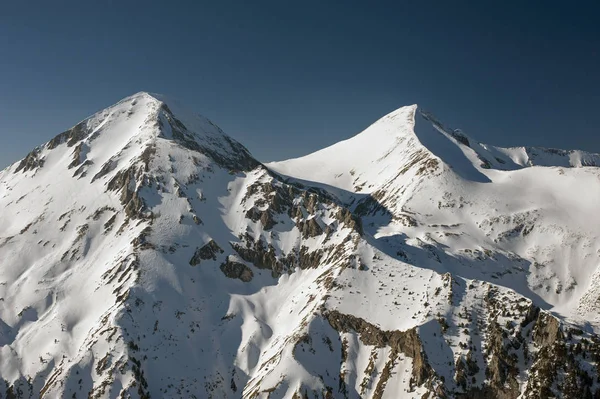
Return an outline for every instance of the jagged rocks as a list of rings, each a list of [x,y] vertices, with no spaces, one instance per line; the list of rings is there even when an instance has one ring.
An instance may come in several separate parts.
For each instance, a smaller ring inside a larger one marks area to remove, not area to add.
[[[103,164],[99,172],[98,172],[93,176],[92,181],[93,182],[105,176],[116,168],[117,164],[115,160],[111,158]]]
[[[87,174],[86,168],[92,165],[93,165],[93,161],[87,160],[85,160],[75,171],[72,176],[75,177],[81,178],[86,176]]]
[[[537,346],[546,346],[556,342],[564,340],[564,335],[561,330],[559,321],[552,316],[546,313],[541,313],[537,311],[538,316],[533,331],[533,339]]]
[[[533,363],[529,372],[530,376],[523,397],[529,399],[541,397],[562,397],[570,399],[600,397],[600,390],[595,382],[600,375],[597,364],[594,369],[589,367],[588,359],[596,360],[600,358],[600,348],[597,337],[593,336],[591,341],[583,337],[574,338],[572,332],[565,336],[560,322],[554,317],[544,312],[539,312],[533,328],[533,340],[538,351],[534,354]]]
[[[260,221],[262,225],[265,230],[269,230],[273,228],[273,226],[278,223],[274,219],[272,211],[268,209],[262,211],[257,209],[254,207],[248,210],[245,215],[247,218],[255,222]]]
[[[104,230],[104,234],[106,234],[111,231],[114,226],[114,222],[115,222],[117,216],[115,212],[103,225]]]
[[[398,353],[402,353],[413,359],[413,365],[411,383],[412,386],[420,386],[424,384],[434,376],[434,372],[427,360],[421,341],[415,328],[405,331],[384,331],[360,318],[333,310],[326,313],[325,317],[331,326],[339,332],[348,332],[353,331],[359,334],[360,340],[366,345],[372,345],[378,347],[383,347],[388,346]]]
[[[302,196],[303,200],[303,204],[308,212],[311,214],[315,214],[318,210],[318,206],[321,201],[319,201],[319,197],[317,194],[308,192],[309,191],[305,191]]]
[[[253,273],[251,269],[243,263],[237,262],[230,257],[228,257],[225,263],[220,265],[220,269],[227,277],[235,279],[239,279],[244,282],[248,282],[252,280],[253,276]]]
[[[455,378],[457,385],[462,391],[457,392],[456,397],[473,399],[486,398],[513,399],[520,397],[529,399],[554,397],[569,398],[593,398],[592,393],[600,394],[590,371],[594,370],[588,359],[596,357],[597,349],[593,344],[585,347],[580,342],[590,342],[583,338],[575,338],[572,333],[567,337],[559,320],[531,304],[525,305],[511,301],[491,285],[485,299],[489,316],[489,325],[477,335],[486,335],[486,343],[484,352],[486,380],[483,385],[472,385],[470,375],[475,375],[479,368],[471,350],[462,358],[457,361]],[[528,378],[524,387],[519,381],[519,376],[522,371],[519,367],[527,368]],[[500,323],[500,317],[508,321]]]
[[[359,235],[363,235],[362,223],[360,217],[354,215],[346,208],[340,208],[336,214],[335,213],[335,218],[342,223],[347,227],[352,229],[356,231]]]
[[[38,148],[36,148],[27,155],[19,164],[15,170],[14,173],[31,171],[43,167],[45,160],[40,157],[41,150]]]
[[[519,393],[519,385],[517,378],[519,371],[517,364],[517,357],[509,354],[507,347],[504,342],[504,330],[493,320],[487,331],[488,337],[488,345],[486,349],[489,359],[487,363],[486,374],[490,388],[494,391],[499,398],[516,398]]]
[[[136,249],[140,250],[155,249],[155,245],[149,242],[148,241],[148,236],[150,235],[151,231],[151,227],[147,226],[132,242],[132,244]]]
[[[262,240],[254,241],[249,237],[246,237],[246,245],[245,247],[240,244],[235,243],[231,243],[232,247],[243,260],[253,263],[257,267],[263,269],[271,269],[274,276],[278,276],[283,270],[283,265],[277,259],[274,247],[270,245],[266,248]]]
[[[157,145],[154,144],[146,146],[146,147],[140,156],[140,160],[143,162],[145,172],[149,172],[150,170],[150,164],[152,160],[156,153],[156,146]]]
[[[456,372],[455,376],[455,380],[458,386],[464,390],[466,390],[467,386],[474,376],[478,373],[480,369],[474,357],[472,350],[469,350],[466,356],[459,356],[456,361],[455,368]]]
[[[302,269],[314,268],[318,267],[321,263],[324,252],[322,248],[314,251],[310,251],[308,247],[302,246],[298,254],[298,266]]]
[[[300,231],[304,239],[321,235],[324,231],[323,230],[315,218],[311,218],[307,220],[302,220],[296,223],[296,225]]]
[[[415,218],[409,215],[405,214],[397,214],[399,215],[394,215],[392,219],[397,221],[401,224],[408,227],[415,227],[419,226]]]
[[[47,147],[49,150],[53,149],[66,142],[68,147],[72,147],[77,143],[85,138],[89,132],[87,128],[87,124],[85,120],[76,125],[70,129],[58,135],[48,142]]]
[[[109,211],[114,213],[118,211],[114,208],[109,206],[103,206],[105,207],[98,208],[92,215],[88,216],[88,219],[91,219],[95,221],[99,220],[105,212]]]
[[[217,260],[217,255],[224,252],[214,240],[210,240],[208,243],[201,247],[197,248],[193,256],[189,262],[191,266],[195,266],[201,263],[202,260]]]
[[[383,190],[379,190],[371,194],[359,202],[356,206],[354,210],[354,214],[360,217],[362,217],[370,215],[374,215],[378,213],[389,214],[389,211],[379,202],[387,193]]]
[[[81,142],[74,148],[72,156],[72,162],[68,165],[68,169],[71,169],[82,164],[84,161],[84,156],[87,148],[85,146],[83,142]]]
[[[248,186],[245,194],[242,200],[244,203],[254,196],[255,198],[254,204],[263,210],[251,211],[254,213],[260,213],[269,212],[271,218],[274,213],[279,214],[283,213],[287,210],[289,215],[291,215],[295,197],[301,195],[302,191],[291,185],[283,184],[274,180],[269,171],[259,166],[260,172],[264,174],[265,178],[269,181],[264,181],[260,180]],[[258,221],[258,216],[253,216],[251,220]]]
[[[124,209],[127,216],[132,219],[139,219],[144,218],[145,202],[139,195],[137,187],[137,182],[141,177],[141,173],[135,167],[131,167],[125,170],[120,171],[110,180],[107,186],[109,191],[121,191],[120,201],[125,207]]]

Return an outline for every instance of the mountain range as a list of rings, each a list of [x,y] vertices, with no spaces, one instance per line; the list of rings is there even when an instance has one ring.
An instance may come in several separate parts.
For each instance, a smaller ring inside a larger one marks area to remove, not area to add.
[[[212,122],[163,95],[139,92],[97,113],[31,151],[25,158],[0,172],[0,398],[501,398],[600,398],[600,217],[600,154],[530,147],[503,148],[481,143],[459,130],[450,128],[416,105],[403,107],[381,118],[356,136],[300,158],[264,164]]]

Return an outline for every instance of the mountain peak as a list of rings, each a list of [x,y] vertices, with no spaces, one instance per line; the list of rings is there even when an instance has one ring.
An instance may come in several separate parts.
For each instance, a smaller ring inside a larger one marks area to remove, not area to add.
[[[575,161],[574,153],[534,152],[485,146],[413,105],[396,109],[350,139],[301,158],[267,165],[278,173],[271,173],[209,120],[160,95],[139,92],[92,116],[35,150],[0,176],[0,397],[183,397],[409,397],[590,397],[599,392],[597,355],[600,351],[600,266],[600,229],[596,209],[600,194],[599,169],[526,167],[535,162]]]
[[[402,185],[425,173],[443,173],[473,182],[486,183],[498,177],[497,171],[515,170],[533,166],[558,166],[567,167],[600,166],[600,155],[579,151],[569,151],[527,147],[503,148],[480,143],[459,129],[452,129],[442,123],[430,112],[426,111],[415,104],[398,108],[384,116],[355,136],[305,156],[266,164],[269,168],[280,174],[300,180],[316,182],[324,187],[330,187],[349,192],[372,193],[393,180]]]
[[[228,136],[215,124],[208,119],[188,110],[177,101],[159,94],[140,92],[123,99],[111,106],[92,115],[66,131],[58,135],[44,145],[35,149],[20,162],[12,167],[14,172],[35,172],[42,168],[46,168],[55,163],[62,163],[67,169],[76,168],[74,176],[81,178],[91,173],[96,177],[116,168],[117,160],[121,159],[123,164],[130,164],[134,158],[148,154],[147,147],[156,147],[157,141],[166,140],[198,153],[199,157],[205,156],[220,166],[232,170],[249,170],[259,164],[250,154],[246,148]]]
[[[415,117],[417,113],[417,104],[398,108],[377,120],[363,131],[348,139],[341,141],[323,149],[302,157],[278,162],[267,163],[268,167],[280,174],[299,179],[319,183],[351,192],[371,192],[376,185],[391,177],[400,166],[401,161],[409,156],[418,145],[418,141],[414,135]]]

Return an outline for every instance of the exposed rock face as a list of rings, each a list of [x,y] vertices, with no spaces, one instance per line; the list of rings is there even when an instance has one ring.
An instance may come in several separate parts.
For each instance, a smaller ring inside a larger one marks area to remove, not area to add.
[[[263,211],[261,211],[253,207],[246,212],[246,218],[247,218],[255,222],[260,221],[262,225],[265,230],[269,230],[277,223],[274,219],[272,212],[268,209]]]
[[[246,237],[247,238],[245,247],[239,244],[232,243],[232,247],[241,258],[248,262],[252,263],[257,267],[263,269],[269,269],[276,273],[281,273],[283,266],[277,259],[274,247],[270,246],[267,247],[262,240],[254,242],[252,238]]]
[[[358,333],[362,342],[366,345],[372,345],[378,347],[383,347],[388,346],[392,348],[392,354],[402,353],[413,359],[413,365],[411,385],[419,386],[425,384],[428,379],[432,377],[434,373],[429,365],[416,329],[412,329],[407,331],[383,331],[371,324],[361,319],[351,315],[345,315],[335,311],[327,313],[325,316],[330,325],[337,331],[342,332],[354,331]]]
[[[22,161],[20,161],[14,173],[31,171],[43,167],[44,163],[44,159],[40,157],[40,149],[35,149],[27,155]]]
[[[597,383],[599,372],[597,366],[593,369],[589,368],[588,359],[595,359],[596,362],[600,357],[600,341],[596,335],[589,337],[582,336],[583,330],[563,332],[564,328],[557,319],[545,313],[540,313],[535,322],[532,333],[535,347],[537,351],[533,359],[530,374],[523,397],[528,398],[545,397],[586,398],[597,397],[600,393]]]
[[[69,169],[73,168],[82,164],[84,161],[83,156],[84,158],[84,152],[85,148],[84,144],[81,142],[74,148],[73,153],[73,159],[71,163],[68,166]]]
[[[555,318],[547,314],[538,312],[536,323],[533,330],[533,339],[536,345],[543,347],[565,339],[561,330],[559,321]]]
[[[138,195],[139,189],[137,181],[142,177],[142,171],[131,166],[130,168],[123,171],[119,171],[109,182],[107,186],[108,190],[120,192],[120,202],[124,205],[126,214],[131,218],[142,218],[145,207],[144,200]]]
[[[323,230],[316,220],[313,217],[312,219],[304,220],[297,222],[297,226],[302,233],[302,236],[305,238],[315,237],[323,234]]]
[[[79,142],[88,136],[89,132],[90,133],[87,125],[87,121],[82,121],[76,125],[72,128],[58,135],[48,142],[46,146],[47,149],[51,150],[55,148],[64,143],[66,143],[68,147],[72,147]]]
[[[210,240],[208,243],[201,247],[196,249],[194,255],[191,259],[189,263],[193,266],[200,264],[202,260],[217,260],[217,255],[224,252],[214,240]]]
[[[252,280],[253,276],[253,273],[251,269],[243,263],[237,262],[228,257],[225,263],[221,264],[220,269],[226,276],[230,278],[239,279],[244,282],[248,282]]]
[[[557,319],[534,306],[525,304],[518,307],[509,302],[501,303],[502,294],[491,287],[486,300],[491,321],[487,326],[482,324],[474,331],[469,332],[475,336],[486,337],[484,347],[478,347],[470,343],[464,346],[465,351],[455,360],[453,382],[442,378],[443,370],[430,364],[420,331],[416,328],[404,331],[386,331],[358,317],[336,311],[326,311],[323,315],[344,342],[346,333],[356,333],[363,345],[389,349],[388,359],[371,397],[380,398],[385,390],[391,371],[404,355],[412,359],[412,370],[410,376],[410,390],[415,393],[420,387],[436,397],[517,399],[522,396],[528,398],[551,397],[565,397],[569,398],[592,397],[597,390],[594,377],[584,365],[587,357],[595,358],[600,344],[600,340],[591,342],[584,339],[587,344],[587,356],[583,346],[565,338],[562,327]],[[347,397],[344,378],[343,366],[349,359],[342,344],[342,366],[339,383],[341,396]],[[518,376],[524,371],[519,368],[524,358],[531,369],[525,390]],[[309,334],[302,337],[299,342],[311,345],[318,336]],[[515,321],[499,325],[499,319],[507,317],[511,310]],[[482,371],[485,371],[485,382],[479,383]],[[479,352],[485,356],[482,365],[480,356]]]
[[[486,331],[488,337],[485,355],[489,358],[485,371],[488,382],[484,387],[484,391],[488,394],[492,394],[499,398],[516,398],[519,394],[519,384],[517,380],[520,371],[518,368],[518,359],[514,354],[508,353],[513,349],[519,348],[523,344],[518,340],[522,340],[521,335],[516,334],[516,341],[509,340],[508,344],[504,341],[507,334],[498,322],[499,313],[495,308],[500,305],[496,302],[495,291],[490,290],[487,300],[492,312],[492,317]],[[507,326],[512,326],[512,322],[508,322]]]
[[[346,226],[354,230],[359,234],[363,235],[362,224],[360,217],[353,214],[349,209],[341,208],[334,217]]]

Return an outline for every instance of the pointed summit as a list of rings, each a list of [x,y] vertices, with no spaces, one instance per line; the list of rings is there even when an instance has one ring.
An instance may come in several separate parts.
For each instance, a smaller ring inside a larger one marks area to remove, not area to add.
[[[140,92],[123,99],[115,104],[87,118],[68,130],[58,135],[41,147],[37,148],[13,168],[14,172],[34,172],[55,162],[66,162],[69,169],[83,165],[83,169],[78,168],[76,175],[104,172],[108,168],[114,168],[114,161],[118,158],[130,159],[148,155],[148,148],[156,146],[157,140],[169,140],[209,158],[219,166],[233,170],[250,170],[259,164],[250,154],[245,147],[225,134],[220,128],[208,119],[188,110],[176,101],[168,99],[163,95]],[[65,159],[66,152],[70,152],[70,157]]]
[[[384,116],[357,135],[305,156],[279,162],[274,162],[267,164],[269,168],[280,174],[302,180],[316,182],[351,192],[369,193],[378,185],[397,174],[397,170],[402,168],[402,163],[409,161],[414,152],[419,150],[419,144],[414,135],[415,116],[417,109],[417,104],[409,106],[402,107]]]

